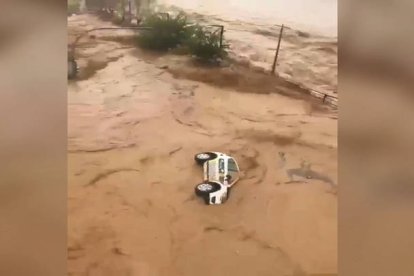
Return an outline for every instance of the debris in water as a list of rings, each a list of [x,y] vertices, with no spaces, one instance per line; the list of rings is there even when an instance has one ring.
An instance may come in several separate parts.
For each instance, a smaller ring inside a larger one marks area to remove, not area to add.
[[[169,152],[169,156],[170,156],[179,151],[183,148],[181,146],[179,147],[178,148],[173,150]]]

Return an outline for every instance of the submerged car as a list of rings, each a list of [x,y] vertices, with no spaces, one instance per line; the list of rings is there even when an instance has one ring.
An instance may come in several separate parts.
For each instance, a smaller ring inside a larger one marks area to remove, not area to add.
[[[195,191],[196,195],[204,199],[204,202],[208,205],[222,204],[229,198],[230,190],[235,183],[240,179],[240,171],[237,163],[234,158],[223,153],[217,152],[204,152],[196,154],[194,158],[197,164],[203,167],[204,175],[204,182],[195,186]]]

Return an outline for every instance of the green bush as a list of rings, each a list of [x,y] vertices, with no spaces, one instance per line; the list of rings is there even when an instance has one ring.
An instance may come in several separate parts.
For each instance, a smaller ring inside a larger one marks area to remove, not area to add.
[[[166,14],[152,14],[145,18],[144,19],[141,25],[142,26],[151,28],[152,29],[141,33],[138,39],[138,44],[142,47],[154,50],[164,51],[175,48],[183,43],[188,37],[188,26],[187,17],[182,13],[180,13],[175,16],[169,16]]]
[[[227,55],[227,51],[225,49],[221,44],[220,32],[211,32],[199,25],[196,25],[192,27],[191,35],[186,42],[186,44],[191,54],[196,57],[202,61],[214,61],[223,58]]]
[[[190,25],[185,14],[180,12],[177,16],[170,16],[167,14],[152,14],[145,18],[141,26],[152,28],[142,32],[138,38],[138,43],[141,47],[153,50],[163,51],[172,50],[172,52],[181,54],[188,53],[203,61],[215,61],[226,56],[227,54],[225,47],[222,48],[219,31],[211,32],[199,25]]]

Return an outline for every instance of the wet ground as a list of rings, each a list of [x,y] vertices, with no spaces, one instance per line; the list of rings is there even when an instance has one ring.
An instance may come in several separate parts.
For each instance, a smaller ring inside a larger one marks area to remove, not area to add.
[[[69,275],[158,275],[162,276],[225,275],[313,275],[337,272],[337,203],[336,190],[337,168],[337,113],[297,95],[301,93],[281,80],[269,84],[270,78],[233,70],[232,80],[221,88],[213,82],[223,75],[218,69],[192,67],[180,56],[159,56],[142,52],[124,43],[103,39],[99,32],[95,38],[88,38],[81,43],[77,55],[82,72],[80,80],[69,83],[68,93],[69,209],[68,260]],[[207,206],[194,195],[194,186],[202,180],[202,173],[192,160],[195,153],[209,150],[227,152],[236,158],[242,171],[242,178],[236,185],[228,202],[220,206]],[[104,24],[91,16],[81,15],[69,20],[70,34]]]

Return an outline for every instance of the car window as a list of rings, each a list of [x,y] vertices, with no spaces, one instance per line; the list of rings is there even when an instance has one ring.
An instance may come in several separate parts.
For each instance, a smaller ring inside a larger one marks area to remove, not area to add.
[[[229,159],[228,162],[228,171],[233,172],[238,172],[238,169],[236,163],[233,159]]]
[[[238,178],[238,168],[236,162],[232,159],[228,159],[228,176],[227,174],[229,184],[232,185]]]
[[[219,173],[222,174],[225,172],[225,160],[222,158],[219,159],[219,165],[218,163],[219,169]]]

